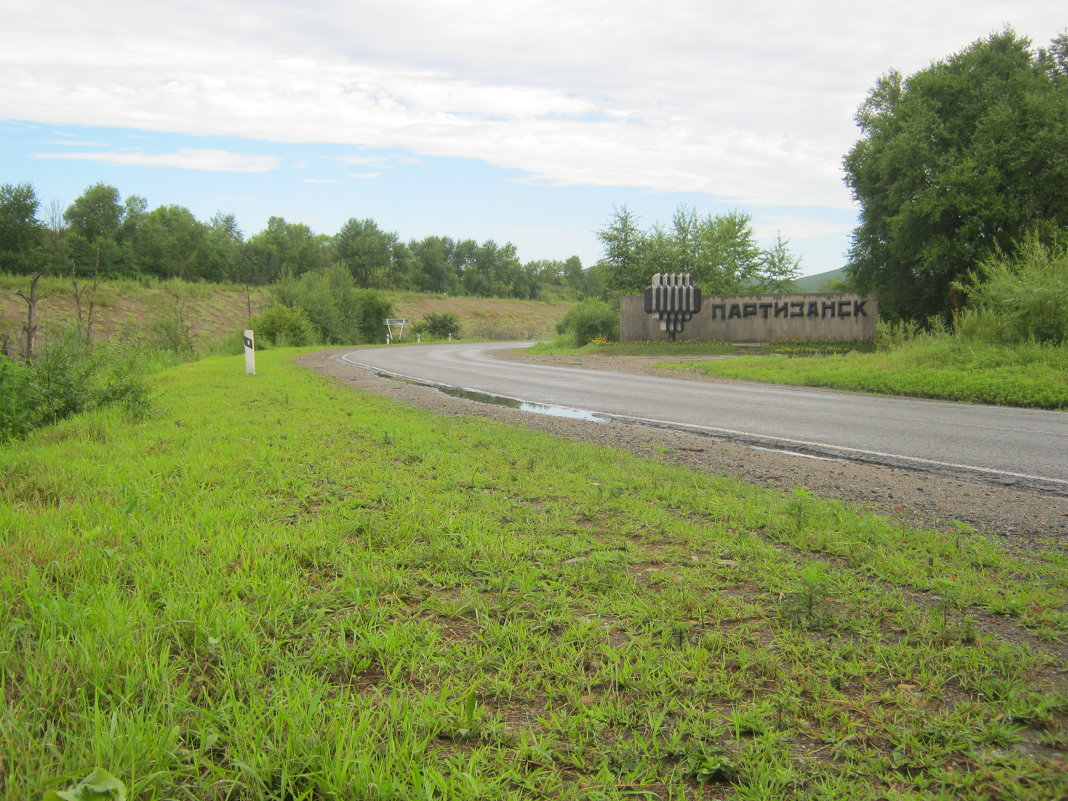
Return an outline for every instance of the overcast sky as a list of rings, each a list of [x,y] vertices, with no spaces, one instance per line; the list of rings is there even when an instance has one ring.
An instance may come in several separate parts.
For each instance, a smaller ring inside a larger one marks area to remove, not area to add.
[[[332,235],[349,217],[370,218],[406,239],[436,234],[515,242],[523,259],[580,257],[589,265],[601,255],[595,234],[617,206],[628,205],[646,225],[667,220],[681,202],[703,213],[749,212],[762,242],[783,234],[809,274],[841,267],[857,211],[842,180],[841,159],[858,135],[852,116],[880,74],[894,67],[908,75],[1008,25],[1041,47],[1068,27],[1064,1],[924,0],[814,0],[804,3],[775,0],[303,0],[0,0],[0,183],[31,182],[44,203],[68,204],[91,184],[102,181],[157,205],[184,204],[203,220],[218,211],[236,214],[247,236],[260,231],[273,214]]]

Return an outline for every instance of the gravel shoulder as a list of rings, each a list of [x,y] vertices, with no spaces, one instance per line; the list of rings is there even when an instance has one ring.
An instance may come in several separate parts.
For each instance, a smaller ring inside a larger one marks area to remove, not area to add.
[[[644,458],[734,478],[744,483],[789,490],[803,486],[818,496],[842,500],[914,525],[946,529],[962,522],[1015,548],[1068,547],[1068,498],[1023,489],[970,482],[912,470],[813,458],[757,449],[713,437],[639,425],[592,422],[521,411],[449,396],[431,387],[389,379],[339,361],[333,357],[347,348],[304,355],[299,363],[358,390],[382,395],[416,408],[443,414],[481,417],[519,425],[560,436],[617,447]],[[535,356],[518,351],[501,351],[501,358],[569,366],[663,375],[651,366],[664,357]],[[676,377],[698,380],[718,380],[672,373]]]

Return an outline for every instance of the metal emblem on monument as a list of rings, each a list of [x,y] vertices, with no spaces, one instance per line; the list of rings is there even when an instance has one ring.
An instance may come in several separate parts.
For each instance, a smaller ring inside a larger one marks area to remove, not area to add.
[[[675,341],[677,333],[681,332],[686,324],[701,308],[701,290],[692,284],[690,273],[658,273],[653,275],[651,284],[644,292],[644,308],[646,313],[657,315],[662,330],[668,333],[670,341]]]

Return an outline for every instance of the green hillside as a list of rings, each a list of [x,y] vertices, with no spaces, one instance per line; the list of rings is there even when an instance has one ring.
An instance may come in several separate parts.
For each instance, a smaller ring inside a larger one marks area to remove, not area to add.
[[[832,281],[845,281],[845,268],[838,269],[799,278],[794,281],[798,292],[809,292],[824,291],[828,283]]]

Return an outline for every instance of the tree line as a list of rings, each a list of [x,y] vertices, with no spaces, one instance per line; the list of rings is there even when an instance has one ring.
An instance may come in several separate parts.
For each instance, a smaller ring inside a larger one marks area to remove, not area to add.
[[[597,234],[603,248],[603,257],[599,265],[607,295],[640,294],[648,286],[652,275],[658,273],[689,273],[704,293],[789,292],[800,271],[800,259],[790,251],[786,240],[779,236],[772,248],[761,248],[757,243],[749,214],[736,210],[720,215],[700,215],[694,208],[683,205],[676,210],[669,226],[657,222],[645,230],[639,227],[637,216],[625,206],[615,209],[608,222]]]
[[[358,288],[414,290],[421,292],[538,300],[544,297],[581,297],[588,289],[581,259],[521,261],[514,244],[436,236],[402,242],[398,234],[382,230],[373,219],[349,219],[335,235],[318,234],[306,225],[271,216],[264,230],[246,239],[233,215],[219,213],[204,223],[183,206],[168,205],[149,210],[144,198],[134,195],[123,199],[117,188],[103,183],[91,186],[64,210],[54,203],[44,210],[32,184],[0,184],[0,270],[17,274],[46,273],[87,277],[144,277],[266,286],[338,265],[350,272]]]

